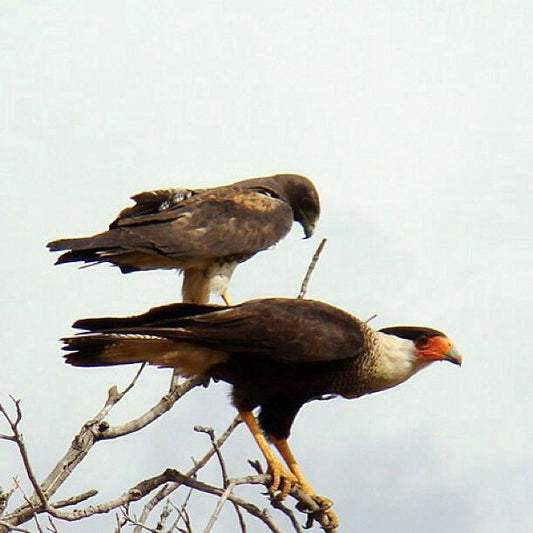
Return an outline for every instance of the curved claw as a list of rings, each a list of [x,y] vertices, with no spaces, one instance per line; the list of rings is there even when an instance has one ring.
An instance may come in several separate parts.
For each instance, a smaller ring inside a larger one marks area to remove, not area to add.
[[[311,498],[320,506],[321,510],[321,511],[325,511],[329,510],[332,506],[333,505],[333,501],[331,499],[321,496],[312,493]]]
[[[321,506],[320,510],[309,513],[307,522],[304,528],[307,529],[311,529],[315,520],[319,522],[323,530],[327,532],[335,532],[339,525],[339,521],[335,513],[331,509],[332,502],[329,499],[320,497],[312,498],[317,504]],[[326,518],[326,522],[324,524],[324,517]]]
[[[335,530],[339,526],[339,522],[337,517],[335,513],[329,508],[326,508],[318,512],[326,516],[328,520],[328,524],[324,529],[327,531],[331,531]],[[331,501],[330,504],[331,506]]]
[[[289,471],[282,467],[280,463],[276,461],[269,461],[267,472],[272,476],[272,480],[270,486],[267,488],[270,495],[280,501],[286,498],[294,484],[298,482],[297,478]]]

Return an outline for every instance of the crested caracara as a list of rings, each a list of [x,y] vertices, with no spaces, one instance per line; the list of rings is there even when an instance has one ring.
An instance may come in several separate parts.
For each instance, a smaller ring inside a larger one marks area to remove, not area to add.
[[[272,480],[269,490],[284,498],[294,482],[322,505],[332,524],[336,524],[336,517],[328,507],[332,504],[314,492],[305,479],[287,443],[292,424],[300,408],[306,403],[326,395],[354,398],[396,386],[435,361],[447,361],[461,365],[461,357],[445,334],[431,328],[415,326],[393,326],[376,331],[351,314],[322,302],[302,299],[270,298],[253,300],[231,307],[189,304],[174,304],[155,308],[142,315],[122,318],[91,318],[77,321],[73,326],[86,331],[75,336],[63,339],[66,362],[79,367],[115,365],[145,362],[174,369],[183,376],[201,376],[227,382],[232,385],[232,400],[265,457]],[[273,444],[285,461],[287,469],[276,459],[267,441]],[[251,411],[260,408],[257,420]]]

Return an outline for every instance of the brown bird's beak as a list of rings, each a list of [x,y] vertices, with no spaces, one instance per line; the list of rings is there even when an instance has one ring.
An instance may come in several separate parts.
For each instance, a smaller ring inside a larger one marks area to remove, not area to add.
[[[452,345],[447,352],[443,355],[442,359],[450,362],[459,366],[463,365],[462,364],[462,356],[460,352],[456,349],[454,345]]]
[[[307,239],[309,238],[314,234],[316,226],[316,221],[311,222],[305,219],[303,219],[301,223],[304,230],[305,236],[304,238]]]

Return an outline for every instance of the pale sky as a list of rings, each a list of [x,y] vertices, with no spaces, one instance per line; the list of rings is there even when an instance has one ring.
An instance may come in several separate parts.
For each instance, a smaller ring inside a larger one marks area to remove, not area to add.
[[[70,323],[83,316],[136,313],[178,299],[181,280],[170,271],[125,275],[106,266],[80,270],[71,265],[56,267],[44,244],[52,239],[101,232],[134,192],[158,187],[219,185],[249,177],[293,170],[311,177],[320,192],[323,209],[315,238],[304,242],[299,225],[275,250],[263,253],[238,268],[229,291],[235,302],[266,295],[296,295],[310,258],[321,237],[330,239],[309,286],[308,296],[337,305],[364,319],[376,314],[373,327],[415,322],[445,331],[463,352],[463,368],[437,363],[398,388],[361,399],[311,403],[298,416],[290,442],[316,492],[332,497],[343,531],[496,533],[533,530],[532,361],[528,335],[533,321],[531,280],[532,246],[532,49],[533,8],[530,1],[426,1],[406,2],[256,2],[140,2],[0,2],[0,153],[2,249],[0,299],[2,374],[0,401],[6,404],[9,393],[23,400],[23,430],[37,473],[43,478],[63,453],[81,424],[99,410],[109,386],[127,384],[135,369],[75,369],[63,364],[58,339],[71,333]],[[223,384],[197,391],[150,428],[128,438],[97,445],[58,497],[95,487],[102,490],[99,502],[170,466],[186,469],[208,444],[191,430],[195,422],[221,429],[235,416]],[[144,410],[167,388],[169,372],[148,368],[130,399],[111,418],[115,423]],[[259,458],[259,452],[242,427],[225,448],[234,477],[251,473],[245,458]],[[8,487],[14,474],[25,477],[13,445],[0,441],[0,486]],[[115,522],[110,518],[59,526],[61,532],[90,533],[97,523],[110,532]],[[216,502],[209,499],[194,512],[195,528],[201,532]],[[228,510],[214,531],[231,531],[236,521]],[[249,519],[250,532],[261,528]]]

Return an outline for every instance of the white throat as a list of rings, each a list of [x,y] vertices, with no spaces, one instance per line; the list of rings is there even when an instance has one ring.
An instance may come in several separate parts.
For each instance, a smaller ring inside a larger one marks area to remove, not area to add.
[[[378,368],[377,373],[381,377],[383,388],[387,388],[392,387],[406,380],[431,362],[416,355],[416,349],[413,341],[388,334],[380,332],[376,332],[379,339],[380,349],[378,358],[376,362]]]

